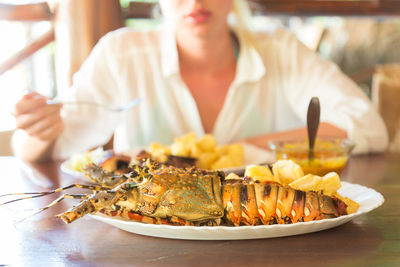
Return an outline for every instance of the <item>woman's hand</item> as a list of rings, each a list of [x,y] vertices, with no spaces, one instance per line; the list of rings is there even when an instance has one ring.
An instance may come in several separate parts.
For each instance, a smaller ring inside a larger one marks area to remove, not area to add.
[[[16,120],[16,128],[24,130],[27,134],[44,142],[52,142],[61,134],[64,129],[64,122],[60,115],[61,104],[56,104],[48,105],[44,96],[34,92],[30,92],[22,96],[21,100],[18,100],[14,107],[14,116]]]

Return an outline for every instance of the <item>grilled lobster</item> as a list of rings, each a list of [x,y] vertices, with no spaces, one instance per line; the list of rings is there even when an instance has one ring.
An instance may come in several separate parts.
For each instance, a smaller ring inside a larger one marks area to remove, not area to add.
[[[73,187],[90,189],[96,191],[90,195],[75,195],[65,194],[39,211],[45,210],[65,198],[79,198],[83,199],[78,205],[57,216],[65,222],[70,223],[86,214],[100,212],[108,215],[147,223],[181,225],[238,225],[283,224],[337,217],[346,214],[346,204],[338,198],[324,195],[312,191],[305,192],[272,182],[257,182],[250,178],[230,180],[225,178],[225,173],[218,171],[210,171],[193,168],[186,169],[162,165],[147,159],[142,159],[138,164],[130,167],[128,173],[122,174],[115,174],[93,164],[89,165],[85,168],[86,175],[96,184],[92,185],[73,185],[48,192],[43,192],[36,195],[6,202],[0,205],[23,199],[47,195]]]

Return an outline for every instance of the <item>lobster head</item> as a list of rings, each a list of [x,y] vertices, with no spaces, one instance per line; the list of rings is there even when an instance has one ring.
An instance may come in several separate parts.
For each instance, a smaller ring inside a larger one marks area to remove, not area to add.
[[[221,218],[224,214],[224,210],[221,195],[221,180],[225,177],[222,172],[209,171],[194,169],[183,169],[172,167],[163,167],[150,171],[150,179],[138,186],[138,211],[143,214],[150,216],[163,218],[171,216],[176,216],[185,220],[196,222],[204,221]]]

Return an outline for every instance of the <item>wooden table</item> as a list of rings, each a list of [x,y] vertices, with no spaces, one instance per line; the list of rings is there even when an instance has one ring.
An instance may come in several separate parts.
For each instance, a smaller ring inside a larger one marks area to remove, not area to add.
[[[149,266],[154,265],[173,266],[253,266],[275,264],[282,266],[296,265],[319,266],[371,266],[380,265],[391,266],[400,265],[400,154],[387,154],[352,157],[342,176],[342,180],[367,186],[381,192],[385,198],[385,203],[379,208],[350,222],[335,228],[315,233],[279,238],[238,241],[199,241],[177,240],[143,236],[126,232],[93,219],[87,216],[67,226],[54,216],[71,207],[74,200],[68,200],[42,213],[17,224],[13,222],[27,214],[27,209],[42,207],[57,196],[28,200],[6,206],[0,208],[0,265],[33,266],[54,266],[58,264],[62,266]],[[0,181],[0,194],[12,192],[41,191],[77,182],[75,178],[59,171],[59,163],[36,164],[33,168],[12,157],[2,157],[0,161],[1,176]]]

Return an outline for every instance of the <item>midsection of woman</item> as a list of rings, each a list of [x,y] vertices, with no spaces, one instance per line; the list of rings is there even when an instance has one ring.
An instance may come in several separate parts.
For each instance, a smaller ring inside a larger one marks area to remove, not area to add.
[[[236,64],[234,63],[223,70],[213,73],[202,73],[194,71],[195,72],[190,73],[181,67],[181,72],[182,78],[192,95],[196,103],[204,130],[207,133],[212,133],[217,118],[220,113],[225,102],[225,99],[232,82],[233,82],[234,78]]]

